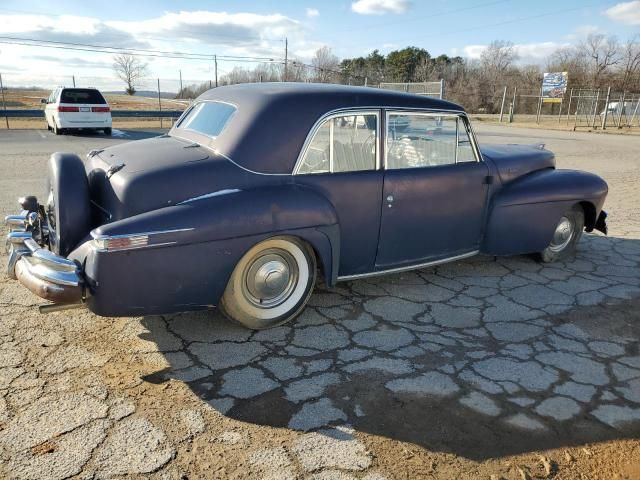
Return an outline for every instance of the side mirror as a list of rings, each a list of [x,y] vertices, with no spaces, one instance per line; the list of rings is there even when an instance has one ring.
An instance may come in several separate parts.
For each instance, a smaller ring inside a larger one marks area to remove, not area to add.
[[[47,99],[43,98],[39,101],[43,104],[44,104],[48,103]]]

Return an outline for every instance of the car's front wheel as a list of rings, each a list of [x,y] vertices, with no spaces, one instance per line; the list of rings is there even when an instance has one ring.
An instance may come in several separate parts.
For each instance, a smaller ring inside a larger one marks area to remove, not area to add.
[[[316,277],[316,259],[313,251],[307,244],[296,238],[290,237],[275,237],[257,244],[248,251],[237,264],[227,285],[220,304],[220,308],[226,316],[250,329],[263,329],[273,327],[291,321],[303,310],[314,288]]]
[[[581,206],[575,204],[571,209],[564,213],[556,226],[551,242],[539,255],[541,261],[547,263],[563,260],[575,254],[577,244],[582,234],[584,227],[584,212]]]

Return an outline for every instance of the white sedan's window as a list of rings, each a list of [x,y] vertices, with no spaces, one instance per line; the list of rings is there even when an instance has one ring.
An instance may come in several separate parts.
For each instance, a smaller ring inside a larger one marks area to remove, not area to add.
[[[377,147],[377,114],[362,114],[360,115],[347,115],[332,118],[326,121],[319,127],[307,149],[298,170],[299,174],[338,172],[349,172],[376,169]]]
[[[470,139],[464,123],[459,117],[447,116],[390,114],[388,118],[386,149],[387,147],[386,168],[393,169],[413,168],[448,165],[462,162],[475,161]]]

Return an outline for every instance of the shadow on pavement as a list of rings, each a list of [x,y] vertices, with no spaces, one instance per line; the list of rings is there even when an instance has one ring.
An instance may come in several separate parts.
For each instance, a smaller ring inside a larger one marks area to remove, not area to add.
[[[640,241],[585,235],[576,258],[563,264],[541,265],[526,257],[482,258],[409,273],[339,284],[335,289],[317,291],[303,315],[294,324],[254,333],[227,322],[216,313],[194,313],[142,319],[147,331],[139,338],[155,342],[170,366],[145,377],[146,382],[161,383],[171,378],[184,381],[198,397],[229,417],[247,422],[307,431],[330,425],[350,424],[359,431],[413,443],[433,451],[449,452],[476,460],[603,440],[640,437]]]

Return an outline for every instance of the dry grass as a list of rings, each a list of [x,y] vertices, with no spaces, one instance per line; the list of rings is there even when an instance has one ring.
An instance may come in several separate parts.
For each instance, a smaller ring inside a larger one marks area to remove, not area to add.
[[[42,109],[41,98],[47,98],[50,92],[45,90],[9,89],[5,90],[6,109]],[[158,99],[154,98],[137,96],[132,96],[121,94],[103,94],[113,110],[154,110],[158,109]],[[176,100],[163,98],[161,101],[163,109],[178,110],[182,110],[189,105],[189,100]]]

